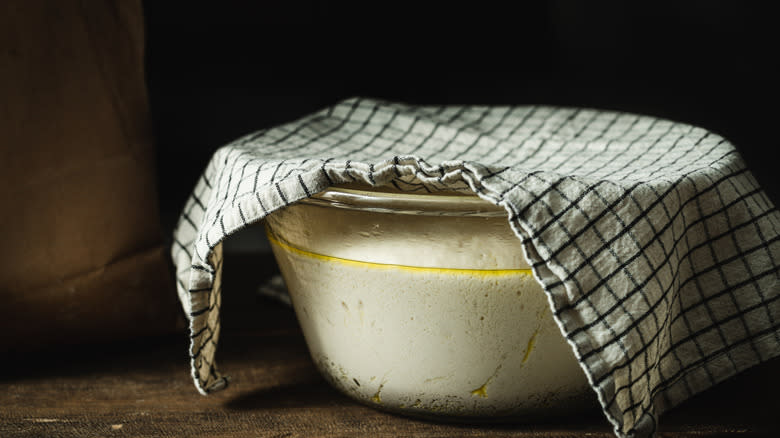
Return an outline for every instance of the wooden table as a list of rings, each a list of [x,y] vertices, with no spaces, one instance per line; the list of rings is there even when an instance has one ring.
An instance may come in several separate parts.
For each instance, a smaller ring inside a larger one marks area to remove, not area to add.
[[[318,437],[323,436],[374,437],[418,436],[429,437],[581,437],[613,437],[610,426],[599,412],[573,417],[557,423],[484,425],[443,424],[391,415],[353,402],[324,383],[311,362],[292,310],[255,295],[250,273],[273,272],[275,264],[266,256],[229,256],[226,260],[223,308],[224,330],[218,357],[221,368],[231,375],[234,383],[226,390],[204,398],[197,393],[189,376],[186,333],[147,339],[67,348],[15,357],[14,364],[0,375],[0,437],[91,437],[98,436],[183,437]],[[776,359],[756,367],[692,399],[661,417],[660,436],[679,437],[742,436],[780,436],[780,360]],[[64,360],[52,360],[65,352]]]

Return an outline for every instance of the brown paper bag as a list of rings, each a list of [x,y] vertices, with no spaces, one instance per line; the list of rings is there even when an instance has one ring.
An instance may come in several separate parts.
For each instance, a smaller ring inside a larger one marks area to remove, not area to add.
[[[0,237],[0,350],[33,347],[53,343],[114,338],[172,330],[177,310],[161,237],[155,187],[154,157],[143,70],[144,41],[142,9],[139,1],[67,1],[63,2],[17,0],[0,2]]]

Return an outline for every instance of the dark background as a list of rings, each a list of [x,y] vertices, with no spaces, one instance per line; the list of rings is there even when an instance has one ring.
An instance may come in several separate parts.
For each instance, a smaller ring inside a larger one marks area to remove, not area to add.
[[[403,5],[396,2],[366,2],[361,6],[334,6],[299,0],[282,2],[216,2],[202,3],[146,2],[148,84],[157,140],[160,194],[165,232],[168,236],[187,196],[214,149],[250,131],[289,121],[355,94],[416,103],[541,104],[573,105],[622,110],[658,116],[702,126],[725,136],[735,144],[776,205],[780,199],[780,186],[775,169],[777,97],[777,34],[769,23],[770,13],[751,2],[683,1],[671,2],[635,2],[535,1],[509,7],[486,2],[449,3],[439,8]]]

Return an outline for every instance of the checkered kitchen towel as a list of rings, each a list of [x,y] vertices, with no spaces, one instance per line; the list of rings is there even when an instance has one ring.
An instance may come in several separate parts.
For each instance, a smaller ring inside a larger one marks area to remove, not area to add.
[[[780,216],[729,141],[703,129],[662,119],[617,112],[542,106],[412,106],[366,99],[350,99],[299,120],[246,136],[218,150],[197,184],[181,216],[172,252],[178,271],[178,292],[191,324],[191,367],[196,386],[203,394],[226,387],[227,382],[215,365],[214,356],[220,329],[222,239],[276,210],[334,185],[357,181],[373,185],[392,185],[403,190],[470,189],[482,198],[506,208],[509,220],[550,299],[556,319],[571,344],[619,437],[653,435],[661,412],[747,368],[780,354]]]

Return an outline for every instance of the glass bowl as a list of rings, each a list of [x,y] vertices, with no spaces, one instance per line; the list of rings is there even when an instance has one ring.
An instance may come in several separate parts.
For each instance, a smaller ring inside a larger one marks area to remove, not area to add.
[[[355,186],[333,188],[267,216],[266,230],[313,360],[327,380],[346,395],[377,408],[410,415],[448,419],[488,419],[557,416],[594,404],[595,399],[577,360],[552,317],[546,295],[533,276],[519,240],[508,226],[506,211],[475,196],[452,192],[420,194]]]

